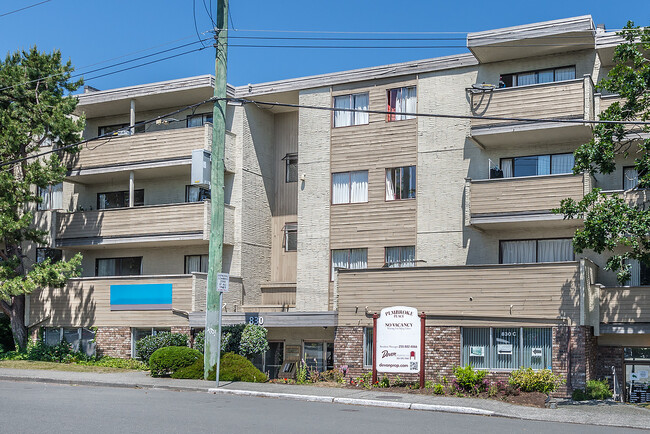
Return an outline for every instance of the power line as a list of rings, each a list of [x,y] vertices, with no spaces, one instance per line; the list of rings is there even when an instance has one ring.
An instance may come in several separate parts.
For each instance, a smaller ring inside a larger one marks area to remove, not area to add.
[[[43,156],[68,149],[74,147],[83,145],[101,139],[108,139],[109,142],[119,131],[125,131],[142,125],[146,125],[167,117],[172,116],[183,111],[197,107],[215,100],[213,97],[206,100],[186,106],[168,113],[143,121],[135,123],[133,126],[128,126],[120,128],[114,131],[103,134],[58,148],[6,162],[0,163],[0,168]]]
[[[46,0],[39,2],[25,7],[8,12],[1,14],[0,13],[0,17],[3,17],[12,14],[28,9],[32,8],[36,6],[50,2],[52,0]]]
[[[466,45],[416,45],[412,46],[398,45],[386,45],[378,46],[364,45],[360,46],[350,45],[279,45],[257,44],[228,44],[229,47],[250,48],[274,48],[331,49],[430,49],[453,48],[459,48],[466,49]],[[592,44],[528,44],[524,45],[513,45],[485,46],[480,48],[496,48],[494,49],[507,48],[538,47],[560,46],[565,47],[576,47],[593,48]]]
[[[459,34],[466,35],[470,33],[477,33],[474,31],[395,31],[340,31],[318,30],[292,30],[270,29],[237,29],[236,32],[283,33],[320,34],[359,34],[363,35],[367,34],[388,35],[422,35],[429,34],[433,35],[442,34],[447,34],[452,35]],[[549,35],[544,38],[554,37],[561,38],[583,37],[581,36],[565,35]],[[512,37],[495,35],[489,38],[510,38]],[[608,32],[619,31],[624,29],[609,29]]]
[[[567,119],[551,118],[529,118],[507,117],[464,115],[457,115],[426,113],[400,112],[373,110],[354,109],[327,107],[285,103],[273,102],[264,102],[245,99],[228,97],[224,99],[233,102],[237,102],[245,104],[253,104],[257,106],[272,106],[321,110],[336,112],[346,112],[376,114],[389,115],[397,115],[417,117],[445,118],[456,119],[470,119],[504,121],[523,122],[531,122],[567,123],[578,124],[611,124],[634,125],[646,126],[650,125],[650,121],[620,121],[598,120]]]

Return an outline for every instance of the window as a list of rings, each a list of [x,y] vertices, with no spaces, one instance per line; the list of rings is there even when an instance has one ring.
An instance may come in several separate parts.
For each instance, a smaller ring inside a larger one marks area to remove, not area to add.
[[[573,173],[574,163],[574,155],[570,153],[562,154],[544,155],[507,158],[501,158],[501,170],[500,175],[505,178],[515,177],[532,176]]]
[[[630,265],[630,274],[631,272],[630,280],[627,281],[625,285],[634,287],[643,286],[650,286],[650,267],[644,263],[637,260],[627,260],[626,263]]]
[[[186,255],[185,258],[184,274],[190,274],[194,272],[207,273],[209,264],[208,259],[210,257],[206,254],[202,255]]]
[[[107,209],[127,207],[129,206],[129,190],[123,191],[101,193],[97,193],[97,209]],[[144,189],[134,190],[134,206],[144,206]]]
[[[332,204],[336,204],[359,203],[368,201],[368,171],[357,171],[353,172],[332,173]]]
[[[629,190],[633,188],[645,188],[648,186],[639,187],[639,174],[635,167],[631,166],[627,166],[623,168],[623,190]]]
[[[107,135],[111,133],[118,136],[126,135],[130,135],[129,123],[121,123],[123,124],[118,124],[98,127],[98,135],[100,136]],[[145,124],[133,126],[135,133],[145,133]]]
[[[304,342],[303,347],[303,355],[307,366],[311,369],[315,369],[321,372],[333,369],[333,356],[334,344],[331,342]]]
[[[211,193],[210,189],[198,186],[190,185],[186,185],[185,196],[185,202],[200,202],[211,199]]]
[[[64,340],[71,346],[74,351],[80,351],[85,353],[86,355],[91,356],[95,354],[95,334],[92,330],[85,328],[70,328],[48,327],[44,330],[44,343],[48,346],[54,346],[58,345]]]
[[[508,87],[528,85],[569,80],[575,79],[576,73],[575,66],[567,66],[569,67],[552,68],[548,69],[524,72],[518,73],[504,74],[500,76],[500,87]]]
[[[293,251],[297,251],[297,223],[287,223],[284,227],[284,251],[287,252]]]
[[[385,247],[385,266],[392,268],[403,267],[415,267],[415,246],[402,246],[400,247]]]
[[[371,368],[373,363],[373,328],[369,327],[365,327],[363,330],[363,368]]]
[[[410,119],[414,119],[416,115],[398,114],[401,113],[416,113],[416,86],[404,87],[401,88],[388,90],[388,106],[387,111],[392,113],[387,116],[387,122]]]
[[[117,276],[142,275],[141,271],[142,257],[123,257],[119,258],[100,258],[96,259],[96,265],[95,276]]]
[[[41,263],[49,258],[51,263],[57,262],[62,260],[62,250],[58,249],[46,248],[36,248],[36,262]]]
[[[505,264],[532,263],[541,263],[571,261],[575,260],[572,244],[572,239],[568,238],[564,239],[521,240],[513,241],[500,241],[500,263]]]
[[[552,369],[552,329],[548,328],[468,328],[462,327],[462,335],[461,362],[463,366],[470,365],[478,369],[514,370],[520,367],[539,369]]]
[[[386,169],[386,200],[394,200],[411,199],[416,197],[416,170],[415,166],[408,166],[406,167],[402,167]]]
[[[298,182],[298,155],[294,153],[286,154],[284,158],[285,162],[285,183]]]
[[[368,110],[369,94],[367,93],[359,93],[361,94],[344,95],[334,97],[334,109]],[[356,125],[368,124],[368,112],[358,112],[342,110],[334,110],[334,120],[333,124],[335,128],[340,127]]]
[[[187,128],[202,126],[208,123],[213,123],[213,113],[209,113],[205,114],[187,115]]]
[[[50,185],[44,188],[38,187],[38,194],[42,200],[37,207],[38,210],[44,210],[63,209],[63,199],[62,195],[63,191],[63,183],[57,183],[59,184]]]
[[[136,342],[145,337],[155,335],[162,332],[169,332],[172,330],[169,328],[132,328],[131,333],[132,334],[131,339],[131,350],[132,358],[137,358]]]
[[[367,269],[367,248],[362,248],[360,249],[342,249],[332,250],[331,259],[331,280],[333,280],[337,268],[352,269]]]

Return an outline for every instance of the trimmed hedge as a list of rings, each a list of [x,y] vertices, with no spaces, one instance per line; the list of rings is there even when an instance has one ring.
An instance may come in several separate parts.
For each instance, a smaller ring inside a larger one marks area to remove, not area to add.
[[[573,391],[572,398],[574,401],[595,400],[603,400],[607,399],[612,398],[613,394],[609,386],[608,380],[588,380],[586,384],[586,390],[577,389]]]
[[[135,345],[136,347],[137,358],[147,363],[155,351],[161,348],[174,346],[181,347],[187,347],[188,343],[188,339],[187,335],[179,333],[164,332],[160,332],[155,335],[147,336],[137,341]]]
[[[160,348],[154,352],[149,360],[149,365],[152,377],[156,377],[173,374],[180,369],[191,365],[199,359],[202,359],[202,354],[198,351],[187,347],[173,346]]]
[[[267,376],[256,368],[249,360],[242,356],[232,353],[226,353],[221,356],[220,381],[264,382],[268,381]],[[178,370],[172,374],[172,378],[181,379],[203,379],[204,373],[204,362],[202,356],[192,364]],[[209,374],[208,380],[216,381],[216,370],[212,369]]]
[[[553,374],[550,370],[546,369],[535,371],[531,368],[523,368],[523,367],[511,372],[508,382],[510,385],[524,392],[540,392],[548,394],[557,390],[560,385],[564,383],[564,380],[558,375]]]

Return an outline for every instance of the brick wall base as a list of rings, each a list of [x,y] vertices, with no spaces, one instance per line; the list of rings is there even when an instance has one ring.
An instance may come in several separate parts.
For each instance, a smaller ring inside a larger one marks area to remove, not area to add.
[[[598,364],[596,368],[596,379],[604,379],[608,381],[612,389],[614,389],[614,377],[613,368],[617,379],[616,390],[619,394],[623,394],[624,380],[625,376],[624,369],[624,347],[604,346],[599,346],[597,349],[597,354]]]
[[[96,352],[98,356],[106,356],[122,358],[127,358],[131,357],[131,327],[98,327],[95,337],[96,347]]]

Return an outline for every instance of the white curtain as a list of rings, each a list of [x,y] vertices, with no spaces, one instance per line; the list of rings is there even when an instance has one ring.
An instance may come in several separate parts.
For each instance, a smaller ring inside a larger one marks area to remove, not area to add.
[[[574,254],[572,246],[571,239],[558,239],[554,240],[538,240],[538,255],[537,262],[553,262],[574,261]]]
[[[332,174],[332,203],[337,204],[350,203],[350,172],[345,172],[343,173],[338,173]]]
[[[529,263],[534,263],[536,259],[536,244],[535,240],[528,240],[524,241],[506,241],[501,243],[502,263],[506,264]]]
[[[572,173],[573,168],[574,164],[574,155],[570,153],[566,154],[554,155],[552,157],[552,161],[551,174],[559,174]]]
[[[503,178],[508,178],[513,177],[513,160],[511,159],[502,159],[501,162],[501,169],[503,173]]]
[[[184,257],[186,258],[186,262],[185,266],[186,270],[186,274],[189,274],[195,272],[202,272],[201,267],[201,256],[199,255],[191,255]]]
[[[336,273],[336,268],[348,268],[349,250],[347,249],[340,250],[332,250],[331,259],[332,262],[331,277],[332,282]]]
[[[386,172],[386,200],[394,200],[396,199],[395,190],[394,169],[387,169]]]
[[[351,125],[351,116],[352,112],[346,111],[334,111],[334,127],[340,127],[347,126]],[[335,109],[351,109],[350,102],[351,96],[349,95],[334,97],[334,103]]]
[[[401,247],[401,267],[415,267],[415,246],[409,246],[407,247]]]
[[[554,80],[554,74],[553,70],[546,70],[538,72],[538,76],[537,83],[544,83],[553,82]]]
[[[637,186],[638,182],[638,174],[636,168],[624,168],[624,175],[623,186],[624,190],[628,190],[633,188]]]
[[[575,79],[575,68],[573,67],[568,67],[564,68],[559,68],[555,70],[555,81],[571,80]]]
[[[38,205],[38,209],[41,210],[46,210],[51,209],[51,196],[49,192],[49,188],[48,187],[42,188],[39,187],[39,195],[42,199],[42,202]]]
[[[369,99],[369,95],[370,94],[366,93],[354,95],[354,110],[368,110]],[[354,125],[360,125],[368,123],[368,113],[358,112],[354,112]]]
[[[350,173],[351,189],[351,194],[350,203],[368,202],[368,171],[356,171]]]
[[[97,276],[111,276],[115,275],[116,262],[115,259],[98,259],[97,262]]]
[[[51,192],[51,209],[63,209],[63,183],[59,183],[54,185],[50,186]]]
[[[640,272],[641,266],[640,268],[640,263],[638,260],[630,259],[625,262],[630,265],[630,269],[631,275],[630,280],[626,282],[627,286],[637,287],[641,285]]]
[[[534,84],[536,83],[536,74],[533,72],[529,73],[523,73],[517,74],[517,86],[520,86]]]
[[[385,258],[387,266],[391,268],[395,268],[400,267],[400,247],[387,247],[385,251],[387,257]]]
[[[416,87],[410,87],[391,90],[389,96],[389,104],[394,99],[394,111],[398,113],[408,112],[409,113],[415,113],[417,109],[417,102]],[[412,119],[416,117],[413,115],[395,114],[394,120],[399,120]]]
[[[537,157],[537,175],[547,175],[551,173],[551,160],[550,155],[542,155]]]
[[[406,89],[407,93],[406,98],[405,111],[409,113],[417,113],[417,104],[416,87],[410,87]],[[413,115],[405,115],[404,119],[413,119],[416,117]]]
[[[350,249],[350,258],[349,269],[367,269],[367,249]]]

